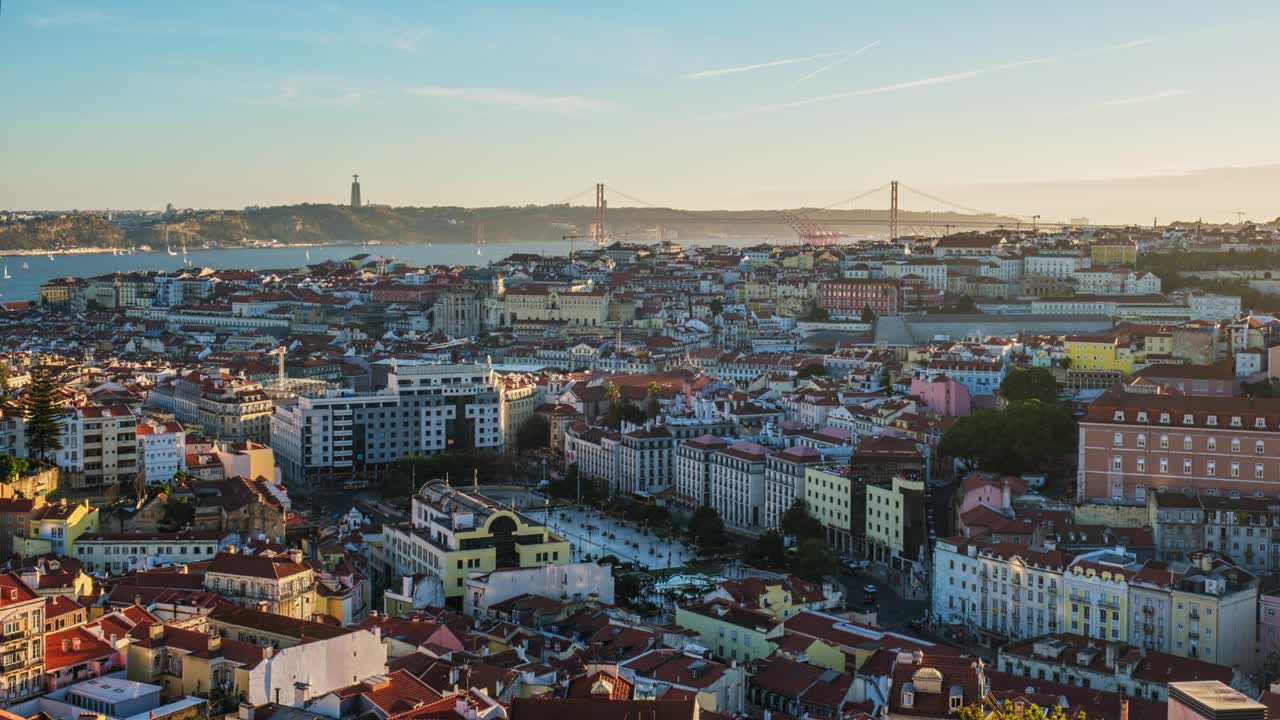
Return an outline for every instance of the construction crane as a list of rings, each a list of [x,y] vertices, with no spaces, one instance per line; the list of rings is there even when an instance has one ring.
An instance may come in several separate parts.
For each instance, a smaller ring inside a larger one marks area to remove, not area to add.
[[[807,215],[786,210],[780,210],[776,212],[784,223],[795,232],[800,243],[821,246],[836,244],[840,238],[848,237],[846,233],[833,230],[812,220]]]
[[[561,236],[563,240],[570,242],[569,260],[572,264],[575,255],[576,241],[581,240],[594,240],[594,238],[592,237],[575,234]]]

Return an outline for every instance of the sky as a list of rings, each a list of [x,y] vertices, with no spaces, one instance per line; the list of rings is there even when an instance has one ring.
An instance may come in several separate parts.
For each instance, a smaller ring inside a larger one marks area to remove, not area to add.
[[[4,0],[0,23],[0,209],[237,207],[305,202],[346,202],[351,173],[360,173],[365,201],[398,205],[513,205],[594,201],[586,191],[595,181],[651,204],[698,209],[832,206],[897,178],[906,210],[947,210],[915,189],[963,207],[1060,219],[1083,216],[1102,222],[1280,216],[1280,94],[1274,92],[1280,49],[1273,37],[1280,10],[1275,2],[1091,1],[1073,2],[777,2],[488,3],[223,0],[219,2]],[[886,208],[884,190],[840,207]],[[634,204],[615,194],[610,205]]]

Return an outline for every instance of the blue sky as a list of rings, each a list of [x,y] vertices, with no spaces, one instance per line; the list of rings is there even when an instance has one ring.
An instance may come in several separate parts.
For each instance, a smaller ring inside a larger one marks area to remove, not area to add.
[[[368,200],[396,204],[522,204],[560,201],[599,180],[650,202],[687,207],[825,206],[892,179],[983,209],[1149,219],[1150,212],[1207,216],[1240,208],[1260,217],[1280,216],[1280,193],[1229,176],[1210,189],[1189,175],[1181,194],[1137,188],[1128,204],[1116,203],[1110,182],[1208,169],[1280,164],[1280,102],[1273,91],[1280,51],[1273,39],[1280,6],[1262,2],[688,3],[533,3],[113,2],[6,0],[0,20],[0,146],[6,170],[0,177],[0,207],[221,207],[344,200],[350,173],[361,172]],[[941,208],[917,196],[912,208]],[[861,206],[885,206],[877,195]]]

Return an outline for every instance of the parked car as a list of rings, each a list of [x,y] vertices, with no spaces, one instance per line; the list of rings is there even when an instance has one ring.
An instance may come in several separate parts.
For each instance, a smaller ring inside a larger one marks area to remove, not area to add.
[[[843,568],[844,573],[852,575],[856,574],[869,568],[869,561],[863,560],[853,560],[846,563]]]
[[[876,585],[872,583],[868,583],[863,586],[863,590],[864,594],[873,596],[877,593],[878,589]]]

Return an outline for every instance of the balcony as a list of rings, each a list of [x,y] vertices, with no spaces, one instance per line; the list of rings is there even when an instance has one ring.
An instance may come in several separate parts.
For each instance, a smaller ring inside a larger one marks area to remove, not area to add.
[[[25,631],[21,630],[9,633],[0,636],[0,644],[7,644],[16,641],[25,639],[27,634]]]
[[[1188,638],[1193,640],[1199,638],[1199,632],[1194,630],[1190,630],[1187,634]]]
[[[26,665],[26,655],[14,653],[16,654],[6,655],[3,660],[3,668],[6,672]]]
[[[1200,614],[1198,609],[1194,608],[1190,610],[1189,615],[1190,619],[1195,620],[1200,619]]]

